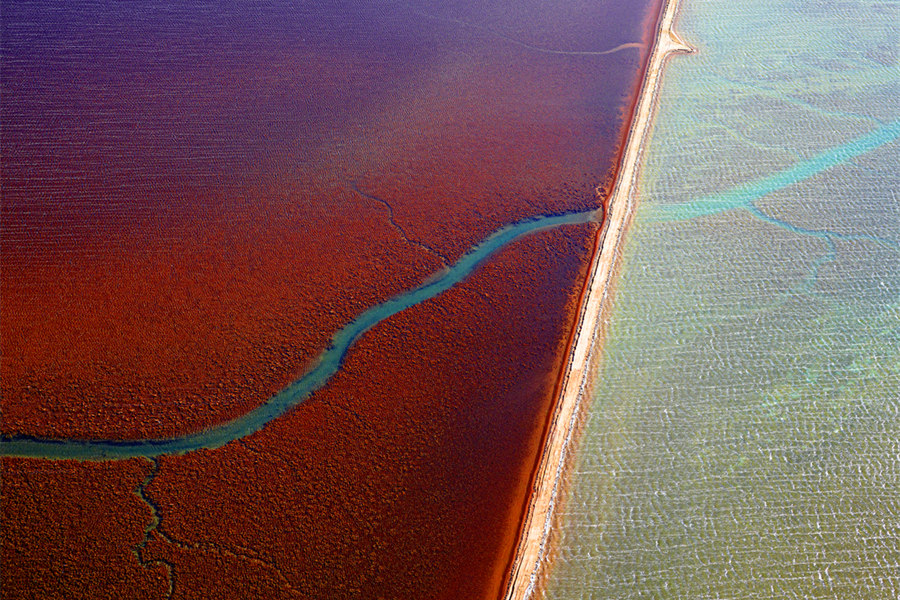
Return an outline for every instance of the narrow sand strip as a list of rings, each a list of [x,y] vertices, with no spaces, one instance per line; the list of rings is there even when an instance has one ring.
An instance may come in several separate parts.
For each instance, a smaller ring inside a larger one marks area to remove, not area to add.
[[[554,408],[515,555],[504,595],[505,600],[523,600],[529,598],[535,589],[548,548],[548,541],[554,509],[576,419],[586,389],[592,352],[601,342],[601,320],[609,311],[609,295],[626,229],[634,211],[634,192],[638,167],[652,123],[664,61],[672,53],[692,53],[694,49],[684,43],[671,31],[678,0],[666,0],[655,43],[627,140],[614,190],[609,198],[598,247],[591,269],[587,290],[583,298],[566,370],[562,376],[561,391]]]

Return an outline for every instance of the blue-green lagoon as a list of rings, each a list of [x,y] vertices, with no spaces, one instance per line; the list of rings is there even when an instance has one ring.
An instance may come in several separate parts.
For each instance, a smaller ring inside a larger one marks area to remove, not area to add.
[[[655,127],[644,157],[636,218],[624,247],[623,265],[605,346],[597,354],[597,388],[585,420],[555,534],[554,555],[541,597],[549,599],[595,598],[780,599],[790,598],[897,599],[900,593],[900,163],[900,3],[850,0],[839,2],[682,0],[676,29],[699,53],[672,58],[666,68]]]

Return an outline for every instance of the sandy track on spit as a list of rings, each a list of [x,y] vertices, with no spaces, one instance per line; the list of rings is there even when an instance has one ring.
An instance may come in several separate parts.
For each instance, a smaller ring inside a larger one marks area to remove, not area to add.
[[[541,567],[547,556],[548,542],[555,507],[577,415],[586,391],[592,354],[602,342],[602,323],[610,308],[610,293],[624,237],[635,208],[634,192],[645,143],[652,125],[662,70],[667,57],[674,53],[688,53],[694,50],[681,41],[671,29],[679,0],[666,0],[648,68],[631,126],[615,186],[606,206],[604,220],[579,315],[558,397],[555,404],[519,540],[504,595],[505,600],[523,600],[531,596],[541,574]]]

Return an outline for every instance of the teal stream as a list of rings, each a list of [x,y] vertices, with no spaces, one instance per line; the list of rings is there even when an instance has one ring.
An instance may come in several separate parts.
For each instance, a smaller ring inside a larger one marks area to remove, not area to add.
[[[318,357],[312,369],[257,408],[232,421],[201,431],[171,438],[128,440],[89,440],[41,438],[26,436],[5,436],[0,439],[0,455],[52,459],[106,460],[181,454],[203,448],[214,449],[258,431],[271,421],[303,402],[324,385],[337,373],[349,349],[361,335],[382,321],[406,309],[437,296],[463,280],[496,251],[528,234],[565,225],[584,223],[597,220],[597,211],[586,211],[535,218],[501,228],[467,253],[457,262],[417,288],[402,293],[367,310],[336,333],[327,349]]]
[[[878,128],[860,137],[830,149],[810,159],[799,163],[790,168],[722,193],[709,195],[687,203],[654,206],[651,213],[644,218],[648,222],[687,220],[711,215],[737,208],[751,208],[752,202],[774,192],[802,181],[896,140],[900,135],[900,119],[887,125]],[[877,241],[870,236],[842,236],[848,239],[867,239]],[[896,242],[890,244],[896,247]]]

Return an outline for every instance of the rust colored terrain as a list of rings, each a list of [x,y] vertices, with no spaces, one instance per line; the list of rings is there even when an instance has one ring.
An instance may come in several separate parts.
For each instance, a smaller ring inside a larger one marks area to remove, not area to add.
[[[175,598],[234,598],[252,589],[266,597],[473,598],[496,594],[518,530],[518,511],[540,443],[547,405],[567,343],[567,327],[577,306],[577,285],[593,245],[594,226],[582,225],[540,233],[513,244],[456,289],[383,322],[352,349],[341,373],[308,403],[254,435],[217,450],[160,459],[159,472],[141,492],[158,508],[163,520],[148,536],[141,560],[158,576],[164,563],[175,574]],[[12,539],[57,536],[55,517],[32,514],[26,519],[11,519],[6,535]],[[152,518],[128,492],[133,512],[129,539],[118,544],[122,563],[137,549]],[[108,470],[127,465],[125,491],[136,490],[152,465],[133,461],[101,464]],[[75,494],[83,482],[67,486],[68,471],[78,471],[78,463],[67,462],[54,484]],[[93,552],[74,547],[66,551],[87,561]],[[126,585],[135,574],[117,571],[110,574]],[[53,577],[35,566],[33,576]],[[12,506],[24,500],[14,492]],[[115,524],[98,521],[101,529]]]
[[[527,218],[599,207],[595,186],[610,187],[649,46],[658,1],[574,3],[546,12],[541,2],[488,5],[457,3],[312,8],[185,5],[152,11],[133,4],[105,8],[62,1],[11,5],[4,10],[0,251],[0,404],[3,434],[67,438],[135,439],[183,435],[233,418],[258,405],[304,372],[338,329],[368,308],[422,282],[501,226]],[[352,348],[338,376],[301,406],[246,439],[179,457],[103,463],[3,458],[1,578],[4,598],[379,598],[471,598],[496,596],[505,575],[591,251],[595,226],[583,225],[536,233],[505,248],[456,288],[378,324]]]
[[[144,528],[150,521],[150,510],[132,491],[150,474],[150,465],[139,460],[103,463],[84,463],[3,458],[2,508],[2,598],[114,598],[131,597],[163,598],[168,587],[165,570],[151,565],[142,566],[134,552],[144,537]]]
[[[295,42],[245,40],[247,45],[219,55],[210,42],[184,40],[180,51],[152,46],[154,22],[140,24],[148,37],[123,48],[116,30],[99,28],[90,39],[72,23],[57,24],[68,46],[47,48],[47,64],[29,65],[31,46],[3,64],[12,93],[4,97],[4,210],[2,236],[3,339],[2,390],[5,433],[88,438],[164,437],[194,431],[244,413],[297,377],[340,327],[364,309],[418,283],[501,226],[531,216],[595,207],[594,186],[610,177],[644,50],[632,49],[600,56],[546,54],[443,19],[407,14],[409,31],[379,31],[376,25],[357,23],[367,37],[393,36],[392,43],[349,49],[319,40],[297,50]],[[73,46],[98,53],[95,63],[82,64],[55,54]],[[638,39],[617,31],[602,48]],[[183,77],[176,80],[160,63],[159,54]],[[183,57],[205,52],[196,66]]]

